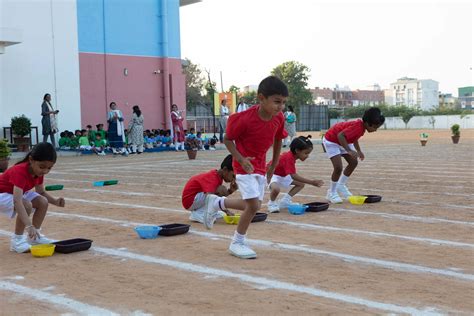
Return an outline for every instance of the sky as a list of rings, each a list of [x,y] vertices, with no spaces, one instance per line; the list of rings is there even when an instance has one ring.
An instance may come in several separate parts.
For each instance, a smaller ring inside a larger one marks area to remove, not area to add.
[[[217,83],[217,89],[221,89],[220,73],[222,73],[224,91],[233,84],[241,88],[247,85],[256,85],[277,66],[286,61],[297,61],[311,68],[308,88],[321,87],[334,88],[336,84],[342,87],[347,86],[351,89],[370,90],[375,83],[385,89],[399,78],[406,76],[419,79],[432,79],[438,81],[440,92],[458,95],[457,88],[474,85],[473,66],[473,5],[471,1],[444,1],[400,0],[395,2],[386,0],[372,1],[344,0],[204,0],[199,3],[185,6],[180,8],[181,56],[211,72],[211,80]]]

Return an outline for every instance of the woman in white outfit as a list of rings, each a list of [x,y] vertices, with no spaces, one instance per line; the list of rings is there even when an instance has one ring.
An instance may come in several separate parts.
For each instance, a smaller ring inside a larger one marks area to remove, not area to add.
[[[133,112],[131,121],[129,123],[128,134],[129,132],[129,142],[132,155],[133,154],[139,154],[143,153],[144,149],[143,147],[144,143],[144,138],[143,133],[144,127],[144,118],[138,105],[134,105],[133,108]]]

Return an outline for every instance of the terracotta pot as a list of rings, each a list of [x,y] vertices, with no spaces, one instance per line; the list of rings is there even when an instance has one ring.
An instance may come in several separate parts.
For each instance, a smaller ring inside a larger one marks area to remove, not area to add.
[[[14,143],[17,147],[17,150],[21,152],[25,152],[29,151],[30,143],[30,138],[24,137],[14,137]]]
[[[422,146],[426,146],[427,140],[420,140]]]
[[[460,136],[451,136],[453,143],[456,144],[459,142]]]
[[[196,159],[197,154],[197,150],[187,150],[188,157],[191,161],[192,160]]]
[[[0,173],[2,173],[8,168],[9,162],[9,158],[0,158]]]

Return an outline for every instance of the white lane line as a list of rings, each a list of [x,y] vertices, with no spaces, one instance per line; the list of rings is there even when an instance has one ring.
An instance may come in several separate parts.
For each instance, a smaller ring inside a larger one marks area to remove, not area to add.
[[[76,300],[59,295],[52,294],[48,292],[30,288],[23,286],[10,282],[4,281],[0,281],[0,290],[12,292],[29,297],[41,302],[50,304],[54,306],[60,307],[84,315],[120,315],[109,310],[99,307],[87,304]],[[3,297],[3,301],[7,298]]]
[[[426,273],[457,278],[463,280],[467,280],[474,281],[474,275],[443,269],[429,267],[392,261],[377,259],[369,257],[358,256],[309,247],[275,242],[271,241],[255,239],[247,239],[248,244],[267,249],[279,249],[292,252],[300,252],[324,257],[329,256],[337,258],[342,260],[386,268],[397,271],[416,273]],[[63,213],[50,211],[48,214],[53,216],[77,219],[93,222],[100,222],[111,223],[126,227],[140,226],[145,225],[150,225],[150,223],[133,222],[125,220],[120,220],[76,214]],[[220,239],[231,240],[233,237],[190,229],[190,233],[195,235],[213,240]]]
[[[312,287],[300,285],[275,279],[268,278],[233,272],[228,270],[219,269],[191,263],[150,256],[117,249],[93,246],[90,250],[110,256],[130,259],[143,262],[161,265],[184,271],[218,277],[238,280],[242,282],[252,284],[269,289],[274,289],[311,295],[317,297],[329,299],[351,304],[359,305],[374,309],[383,310],[400,313],[405,313],[421,315],[442,315],[438,310],[432,307],[424,307],[423,309],[407,306],[402,306],[393,304],[374,301],[340,293],[327,291]],[[89,312],[85,310],[84,314],[107,315],[117,315],[115,314],[107,314],[107,309],[102,313],[100,309],[95,312]],[[9,232],[0,229],[0,234],[11,236]]]
[[[335,227],[301,223],[289,221],[267,220],[266,222],[286,225],[297,226],[306,228],[342,232],[349,232],[355,234],[363,234],[373,236],[377,236],[397,238],[427,243],[430,245],[442,245],[454,247],[461,247],[474,248],[473,244],[428,238],[416,237],[378,232]],[[72,198],[67,198],[67,200],[90,204],[98,204],[113,205],[130,208],[137,208],[148,209],[181,213],[189,213],[189,211],[167,208],[163,208],[143,205],[111,202],[106,202],[91,200],[76,199]]]
[[[396,238],[427,243],[434,245],[441,245],[453,247],[468,248],[474,248],[474,244],[459,242],[444,240],[410,236],[378,232],[345,228],[336,227],[319,225],[302,223],[288,221],[276,220],[267,220],[266,222],[277,224],[289,225],[304,228],[315,230],[325,230],[330,231],[345,232],[355,234],[363,234],[371,236]]]
[[[349,209],[339,208],[334,208],[332,207],[328,209],[333,211],[350,213],[359,214],[370,216],[380,216],[388,218],[393,218],[402,220],[423,222],[424,223],[445,223],[463,225],[474,226],[474,222],[462,221],[445,219],[441,218],[436,218],[416,216],[401,214],[386,213],[382,212],[362,211]]]

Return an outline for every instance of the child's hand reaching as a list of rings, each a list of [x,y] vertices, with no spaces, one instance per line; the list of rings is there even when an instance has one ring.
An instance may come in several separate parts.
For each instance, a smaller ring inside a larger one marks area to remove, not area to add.
[[[355,151],[352,150],[348,151],[348,154],[352,157],[356,159],[358,158],[358,153]]]
[[[54,203],[56,206],[63,207],[65,206],[65,199],[61,197],[61,198],[56,199],[55,203]]]
[[[358,151],[358,155],[361,161],[363,161],[365,159],[365,155],[362,153],[364,152]]]
[[[35,240],[35,239],[40,237],[38,232],[36,228],[32,225],[28,226],[27,225],[26,230],[28,235],[31,240]]]
[[[254,159],[254,157],[241,157],[243,158],[239,161],[238,161],[239,163],[247,174],[249,174],[253,173],[254,169],[254,168],[250,160]]]
[[[318,187],[321,187],[324,183],[324,181],[320,180],[312,180],[311,183],[311,185]]]

